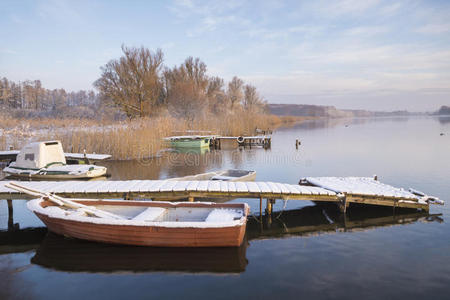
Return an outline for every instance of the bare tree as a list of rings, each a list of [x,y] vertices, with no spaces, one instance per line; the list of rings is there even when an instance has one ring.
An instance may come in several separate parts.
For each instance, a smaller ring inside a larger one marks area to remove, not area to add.
[[[226,110],[227,100],[225,92],[223,88],[224,86],[224,80],[221,78],[216,76],[209,79],[207,90],[207,94],[209,109],[211,112],[216,113],[222,112]]]
[[[13,95],[11,86],[9,82],[6,78],[2,78],[4,79],[0,80],[0,104],[3,105],[7,105]]]
[[[160,78],[163,65],[163,52],[159,49],[154,53],[144,47],[138,48],[129,48],[122,46],[124,55],[118,60],[112,60],[101,68],[102,72],[101,78],[97,80],[94,84],[100,92],[102,97],[111,99],[118,105],[123,108],[125,112],[129,117],[150,115],[157,104],[162,91],[162,84]]]
[[[254,111],[261,105],[262,101],[255,87],[251,85],[248,84],[244,86],[244,96],[243,103],[244,109],[248,110],[249,111]]]
[[[175,67],[171,69],[166,69],[164,74],[166,102],[169,108],[169,111],[175,115],[189,120],[193,120],[198,115],[202,114],[207,105],[207,96],[208,78],[206,75],[206,65],[197,58],[188,57],[179,67]]]
[[[231,110],[233,110],[235,106],[235,105],[240,104],[243,98],[243,96],[242,89],[244,84],[243,80],[239,79],[238,77],[234,76],[231,81],[230,83],[229,81],[227,93],[230,102],[230,106]]]

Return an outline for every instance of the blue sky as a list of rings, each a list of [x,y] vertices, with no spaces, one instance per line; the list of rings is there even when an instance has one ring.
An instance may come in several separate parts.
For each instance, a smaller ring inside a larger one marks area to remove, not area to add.
[[[100,76],[100,66],[121,55],[121,45],[147,47],[151,49],[162,48],[165,54],[165,62],[169,67],[180,63],[188,56],[200,57],[207,65],[209,74],[222,76],[227,80],[236,75],[257,86],[262,95],[271,103],[302,103],[334,105],[340,108],[359,108],[384,110],[407,109],[412,111],[433,110],[444,103],[450,105],[450,1],[386,1],[382,0],[304,1],[198,1],[190,0],[168,1],[74,1],[55,0],[19,1],[0,0],[2,16],[0,20],[0,75],[12,80],[41,79],[45,87],[52,88],[65,88],[69,90],[92,89],[92,83]]]

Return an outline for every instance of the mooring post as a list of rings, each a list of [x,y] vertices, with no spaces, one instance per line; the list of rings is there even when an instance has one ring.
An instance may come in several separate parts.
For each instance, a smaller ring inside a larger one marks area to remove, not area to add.
[[[7,199],[8,213],[8,231],[9,231],[13,230],[14,226],[13,217],[13,206],[12,201],[11,199]]]
[[[262,196],[260,196],[260,211],[259,209],[260,215],[260,219],[262,222]]]
[[[347,205],[346,197],[345,195],[342,195],[338,196],[340,200],[339,205],[338,203],[340,211],[345,214],[346,213]]]
[[[273,204],[275,203],[275,199],[268,198],[266,201],[266,214],[270,216],[271,214],[272,216],[273,208]]]
[[[298,149],[299,145],[299,141],[297,138],[295,143],[296,149]]]
[[[397,205],[398,201],[397,203],[398,200],[394,200],[393,203],[393,217],[395,217],[395,209]]]
[[[274,199],[269,199],[269,197],[266,201],[266,223],[267,228],[270,228],[272,223],[272,215]]]
[[[271,199],[266,199],[266,213],[267,215],[271,215],[272,213],[272,204],[270,200]]]

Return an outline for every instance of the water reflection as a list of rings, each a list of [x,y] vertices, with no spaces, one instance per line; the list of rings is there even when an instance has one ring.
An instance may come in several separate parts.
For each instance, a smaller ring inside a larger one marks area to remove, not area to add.
[[[237,273],[244,272],[248,263],[246,256],[247,247],[252,240],[280,238],[296,235],[300,236],[327,233],[359,231],[389,226],[411,224],[419,221],[424,222],[443,222],[440,214],[431,214],[408,209],[396,210],[394,214],[392,208],[378,207],[365,208],[351,207],[345,217],[337,210],[335,205],[324,204],[304,207],[300,209],[275,213],[271,216],[255,217],[250,217],[247,226],[246,238],[242,246],[237,248],[158,248],[111,245],[66,238],[52,233],[48,233],[45,227],[0,232],[0,254],[15,253],[37,249],[30,262],[48,268],[65,271],[76,272],[155,272],[153,271],[200,273]]]
[[[439,122],[440,123],[444,125],[450,124],[450,116],[440,116],[437,118]]]
[[[47,234],[31,260],[32,263],[53,269],[74,272],[121,272],[125,271],[136,272],[163,271],[189,272],[196,273],[200,272],[217,273],[239,273],[244,271],[248,263],[246,255],[247,244],[246,240],[241,247],[221,248],[166,248],[138,247],[103,244],[67,238],[51,233]]]
[[[11,229],[7,231],[0,231],[0,254],[17,253],[29,251],[37,248],[40,244],[47,233],[47,228],[43,227],[33,227],[35,228],[15,229]]]
[[[247,240],[286,237],[293,235],[315,235],[323,233],[338,232],[348,232],[365,230],[397,225],[402,225],[414,223],[419,221],[424,222],[443,222],[442,214],[432,214],[410,209],[396,209],[395,213],[391,207],[362,207],[354,206],[349,209],[345,215],[340,212],[334,204],[321,204],[314,206],[309,206],[296,210],[292,210],[275,213],[271,216],[266,215],[261,218],[250,218],[247,227]]]

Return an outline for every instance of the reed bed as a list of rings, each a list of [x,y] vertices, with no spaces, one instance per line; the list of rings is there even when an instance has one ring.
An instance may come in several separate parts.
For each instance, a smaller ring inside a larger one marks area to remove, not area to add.
[[[167,147],[162,139],[180,132],[191,130],[209,131],[213,134],[237,136],[242,135],[254,135],[256,128],[266,130],[297,123],[309,118],[301,117],[280,117],[272,115],[243,112],[238,112],[220,115],[207,115],[190,122],[172,117],[168,115],[150,118],[146,118],[127,121],[101,121],[78,119],[63,120],[59,119],[21,119],[1,118],[0,123],[0,149],[19,149],[29,142],[47,140],[60,140],[67,152],[81,153],[85,151],[89,153],[104,153],[111,154],[117,160],[145,159],[156,156],[159,151]]]

